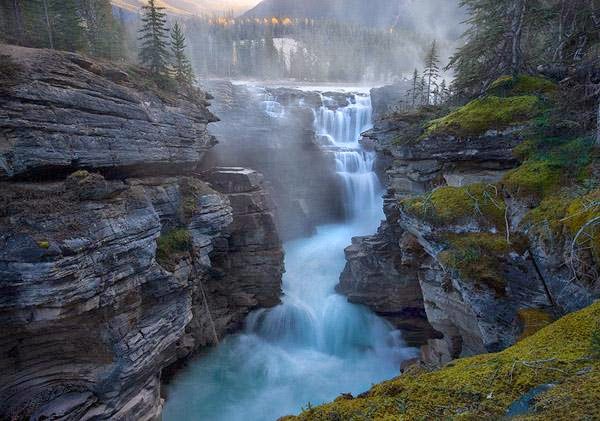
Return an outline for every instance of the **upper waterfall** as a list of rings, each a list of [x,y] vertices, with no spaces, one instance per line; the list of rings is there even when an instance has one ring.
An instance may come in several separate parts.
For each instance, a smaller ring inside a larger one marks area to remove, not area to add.
[[[364,150],[359,142],[364,131],[372,128],[372,106],[370,96],[353,95],[347,99],[349,105],[339,106],[333,98],[323,97],[323,104],[315,113],[315,132],[322,147],[331,151],[335,157],[336,169],[344,187],[346,218],[351,219],[367,214],[373,214],[379,212],[381,208],[380,196],[381,186],[374,170],[376,156],[374,152]]]

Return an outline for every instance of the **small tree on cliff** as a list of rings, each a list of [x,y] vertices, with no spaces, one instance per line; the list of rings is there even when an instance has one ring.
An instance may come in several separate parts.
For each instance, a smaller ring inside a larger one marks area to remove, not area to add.
[[[167,47],[168,33],[169,32],[166,26],[166,14],[163,12],[164,8],[156,6],[155,0],[148,0],[148,4],[142,8],[144,14],[141,20],[143,25],[140,31],[141,35],[139,39],[141,41],[140,60],[142,64],[148,68],[154,76],[164,76],[168,74],[168,58],[169,56]]]
[[[189,60],[185,52],[186,47],[184,35],[180,25],[176,21],[171,33],[171,44],[172,66],[172,74],[174,78],[180,85],[187,86],[191,86],[195,79],[193,70]]]
[[[432,88],[435,86],[440,73],[439,62],[439,55],[438,51],[437,42],[434,40],[428,53],[425,59],[425,68],[423,76],[426,83],[425,101],[424,101],[426,105],[430,105],[431,101]]]

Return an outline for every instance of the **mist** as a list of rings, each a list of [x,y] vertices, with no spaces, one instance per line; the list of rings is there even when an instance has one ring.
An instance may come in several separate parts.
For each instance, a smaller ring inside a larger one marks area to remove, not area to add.
[[[460,44],[460,36],[464,29],[464,11],[459,6],[457,0],[378,0],[374,2],[333,0],[326,2],[314,0],[266,0],[247,11],[257,1],[237,2],[220,2],[171,0],[166,2],[173,10],[184,10],[186,13],[170,13],[170,22],[178,21],[185,29],[189,54],[196,74],[200,79],[219,78],[243,80],[290,80],[308,82],[345,82],[373,84],[392,83],[411,76],[414,69],[423,69],[423,60],[435,39],[438,47],[441,67],[445,66],[453,53]]]

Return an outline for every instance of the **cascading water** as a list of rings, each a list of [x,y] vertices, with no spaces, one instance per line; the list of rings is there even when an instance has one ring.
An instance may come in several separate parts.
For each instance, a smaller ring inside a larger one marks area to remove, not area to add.
[[[175,379],[169,390],[163,420],[258,421],[274,420],[281,416],[298,412],[307,404],[319,404],[345,392],[358,393],[367,390],[371,384],[397,375],[400,361],[414,356],[415,351],[405,346],[398,331],[394,331],[389,324],[363,307],[351,304],[334,290],[345,262],[343,251],[353,236],[370,234],[375,231],[381,217],[381,189],[373,170],[374,155],[362,149],[358,141],[362,132],[371,126],[370,97],[352,97],[349,106],[333,108],[324,97],[325,106],[315,111],[315,130],[336,159],[336,170],[343,182],[348,216],[346,223],[319,227],[317,235],[286,243],[286,271],[283,283],[285,295],[280,306],[257,311],[249,315],[244,333],[226,338],[220,345],[192,363],[190,368]]]
[[[347,218],[351,220],[360,215],[364,218],[371,216],[380,216],[381,210],[380,202],[381,190],[378,179],[373,169],[376,156],[374,152],[366,152],[359,143],[361,133],[372,127],[371,117],[372,113],[371,98],[367,96],[355,96],[347,100],[351,103],[345,107],[336,108],[335,99],[323,97],[323,105],[315,114],[315,130],[324,148],[330,149],[335,158],[336,166],[336,171],[342,180],[344,187],[346,214]]]

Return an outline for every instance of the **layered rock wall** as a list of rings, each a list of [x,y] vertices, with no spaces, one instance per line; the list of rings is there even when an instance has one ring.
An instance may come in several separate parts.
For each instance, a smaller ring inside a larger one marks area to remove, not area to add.
[[[378,120],[362,141],[378,150],[388,188],[385,204],[386,219],[376,236],[355,239],[346,251],[347,263],[338,290],[355,302],[366,304],[405,331],[412,343],[422,345],[422,358],[427,363],[439,365],[461,356],[499,351],[513,344],[529,331],[556,317],[584,307],[600,296],[600,285],[587,252],[578,264],[592,275],[579,278],[568,262],[573,258],[572,239],[565,237],[548,237],[546,229],[527,221],[525,215],[531,208],[531,197],[509,194],[500,187],[505,175],[520,164],[513,150],[524,141],[522,128],[514,125],[504,130],[489,130],[481,135],[461,137],[441,134],[429,135],[423,130],[425,122],[440,117],[435,109],[413,113],[394,113]]]
[[[161,371],[203,346],[213,344],[237,328],[251,309],[277,304],[281,290],[282,250],[272,217],[269,198],[259,181],[261,176],[249,170],[238,170],[234,180],[225,172],[212,174],[210,181],[216,187],[229,186],[223,193],[214,189],[194,171],[214,139],[208,134],[207,124],[216,118],[207,110],[206,94],[198,91],[183,96],[154,87],[142,88],[144,74],[140,69],[118,68],[71,54],[2,46],[3,69],[17,70],[0,76],[0,305],[0,318],[3,327],[0,337],[0,419],[158,419],[161,411]]]

